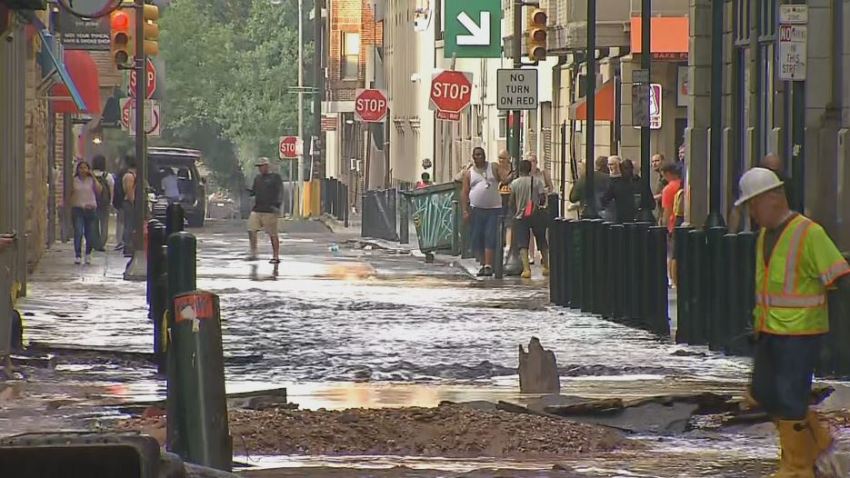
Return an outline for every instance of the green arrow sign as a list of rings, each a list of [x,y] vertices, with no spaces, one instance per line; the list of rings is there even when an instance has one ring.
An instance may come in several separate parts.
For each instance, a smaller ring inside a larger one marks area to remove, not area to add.
[[[502,51],[501,18],[501,0],[445,0],[445,48],[444,55],[446,59],[455,56],[459,58],[500,58]]]

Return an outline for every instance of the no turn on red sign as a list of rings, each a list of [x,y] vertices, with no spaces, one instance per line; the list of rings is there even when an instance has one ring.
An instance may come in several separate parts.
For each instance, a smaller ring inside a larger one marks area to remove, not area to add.
[[[432,78],[430,101],[431,107],[436,110],[436,117],[440,119],[459,122],[461,113],[469,106],[472,96],[472,73],[448,70],[435,74]]]

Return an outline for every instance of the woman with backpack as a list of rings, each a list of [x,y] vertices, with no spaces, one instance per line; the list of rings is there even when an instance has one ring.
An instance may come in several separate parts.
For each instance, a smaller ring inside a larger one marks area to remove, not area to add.
[[[77,164],[75,174],[73,178],[70,200],[74,232],[75,264],[81,264],[82,240],[84,236],[86,241],[85,264],[91,264],[91,251],[98,245],[97,216],[97,196],[103,191],[100,183],[94,179],[88,162],[82,161]]]
[[[106,158],[102,155],[95,155],[92,161],[92,174],[94,178],[101,186],[100,191],[97,195],[98,240],[98,245],[94,248],[99,251],[104,251],[108,236],[109,224],[109,218],[111,211],[112,199],[114,191],[114,177],[106,172]]]

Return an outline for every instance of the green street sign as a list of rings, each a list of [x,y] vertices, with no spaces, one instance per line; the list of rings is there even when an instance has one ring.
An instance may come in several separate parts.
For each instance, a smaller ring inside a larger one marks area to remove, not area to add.
[[[449,59],[453,56],[459,58],[501,58],[502,50],[501,19],[502,19],[501,0],[445,0],[445,31],[444,35],[445,45],[444,56]]]

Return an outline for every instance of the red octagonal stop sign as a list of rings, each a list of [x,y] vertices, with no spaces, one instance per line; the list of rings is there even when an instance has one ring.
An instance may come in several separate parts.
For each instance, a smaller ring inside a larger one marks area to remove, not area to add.
[[[382,122],[388,111],[388,102],[386,96],[383,91],[375,89],[366,89],[362,90],[357,90],[355,101],[355,112],[359,120],[365,122]]]
[[[432,106],[437,110],[436,118],[453,121],[459,121],[461,112],[470,105],[472,90],[472,77],[471,73],[450,70],[433,75],[430,98]]]

